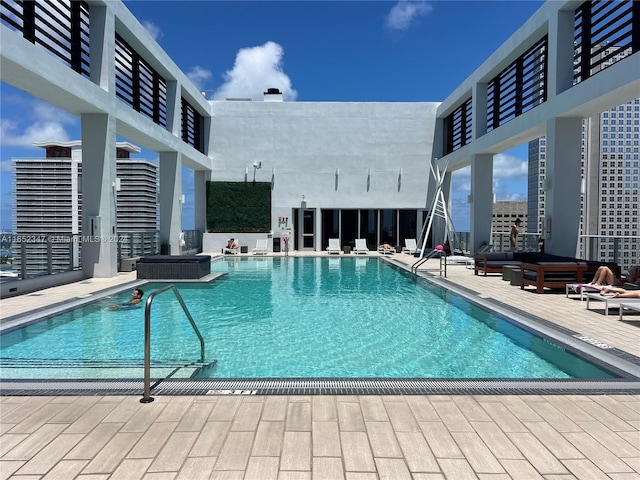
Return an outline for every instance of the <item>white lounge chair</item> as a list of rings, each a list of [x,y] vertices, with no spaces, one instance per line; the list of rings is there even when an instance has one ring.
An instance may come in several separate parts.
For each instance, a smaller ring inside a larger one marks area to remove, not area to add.
[[[583,301],[585,300],[585,295],[588,293],[598,293],[604,286],[596,286],[586,283],[570,283],[565,286],[565,295],[568,299],[569,293],[576,293],[580,294],[580,300]]]
[[[474,258],[469,256],[459,255],[453,255],[449,256],[445,256],[443,257],[446,263],[449,264],[463,264],[467,266],[473,266],[474,262]]]
[[[378,249],[378,253],[385,254],[394,254],[395,252],[395,248],[383,248],[381,245]]]
[[[226,254],[238,254],[239,252],[239,247],[234,248],[230,248],[227,246],[223,248],[223,253]],[[230,241],[231,240],[227,240],[227,245],[229,245]]]
[[[368,254],[369,250],[366,244],[366,239],[356,239],[355,242],[355,246],[353,250],[354,255],[355,254]]]
[[[403,253],[406,253],[412,255],[416,252],[418,251],[416,239],[405,239],[404,244],[405,242],[405,246],[403,249]]]
[[[584,296],[586,297],[586,309],[589,309],[590,300],[601,301],[605,302],[605,315],[608,315],[610,306],[613,308],[621,308],[620,304],[632,305],[636,305],[640,306],[640,299],[629,298],[611,297],[600,295],[600,293],[588,293]]]
[[[266,239],[257,239],[256,242],[256,246],[252,251],[254,255],[266,255],[268,252],[268,239],[264,238]]]
[[[619,305],[619,320],[621,321],[623,320],[624,310],[627,309],[633,311],[640,312],[640,303],[622,302]]]
[[[330,238],[329,240],[329,244],[326,250],[328,254],[340,254],[341,252],[340,242],[339,238]]]

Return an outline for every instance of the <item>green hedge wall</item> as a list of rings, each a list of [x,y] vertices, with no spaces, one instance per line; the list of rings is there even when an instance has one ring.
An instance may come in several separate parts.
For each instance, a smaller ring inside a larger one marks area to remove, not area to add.
[[[271,182],[207,182],[207,229],[209,233],[220,232],[243,232],[247,233],[266,232],[271,231]]]

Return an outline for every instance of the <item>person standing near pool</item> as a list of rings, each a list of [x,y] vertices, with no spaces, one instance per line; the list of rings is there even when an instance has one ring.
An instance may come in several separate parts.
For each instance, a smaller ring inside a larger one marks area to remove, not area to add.
[[[522,223],[520,218],[517,218],[511,228],[510,239],[510,243],[511,251],[513,252],[517,250],[517,239],[520,232],[519,228],[521,224]]]

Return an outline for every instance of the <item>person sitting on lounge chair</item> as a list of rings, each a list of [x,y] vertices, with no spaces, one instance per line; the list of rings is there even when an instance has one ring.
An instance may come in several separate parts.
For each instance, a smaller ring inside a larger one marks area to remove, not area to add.
[[[595,286],[607,285],[620,286],[623,282],[619,279],[618,279],[610,268],[606,266],[600,266],[594,275],[593,279],[589,284]]]
[[[229,240],[226,248],[231,249],[237,249],[238,247],[238,245],[234,238],[229,239]]]
[[[640,279],[640,266],[634,266],[629,269],[629,276],[625,279],[618,279],[610,268],[606,266],[600,266],[597,270],[592,281],[591,280],[590,285],[597,286],[605,285],[618,286],[622,286],[625,281],[629,283],[637,283]]]
[[[629,291],[619,287],[603,287],[600,291],[600,295],[614,294],[611,296],[614,298],[640,298],[640,290],[633,290]]]

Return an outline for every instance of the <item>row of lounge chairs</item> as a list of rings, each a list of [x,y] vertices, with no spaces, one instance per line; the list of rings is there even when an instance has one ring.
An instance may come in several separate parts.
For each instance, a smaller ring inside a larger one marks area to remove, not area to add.
[[[253,254],[258,255],[265,255],[269,252],[268,245],[268,239],[256,239],[256,246],[252,251]],[[327,253],[332,254],[339,254],[343,252],[338,238],[330,238],[328,247],[326,249]],[[353,253],[358,254],[366,254],[370,252],[366,243],[366,239],[356,239]],[[405,246],[402,251],[411,255],[418,251],[415,239],[407,239],[405,242]],[[224,247],[222,252],[225,254],[238,254],[240,250],[239,246],[235,248]],[[395,248],[391,249],[387,249],[379,248],[379,253],[389,254],[396,252]]]
[[[341,254],[342,250],[339,238],[330,238],[328,246],[326,250],[328,254]],[[352,250],[354,254],[367,254],[371,251],[367,248],[366,239],[355,239],[355,244],[353,250]],[[405,246],[402,250],[402,252],[412,255],[418,251],[417,244],[415,239],[405,239]],[[381,245],[378,249],[378,253],[385,254],[391,254],[396,253],[396,248],[385,248]]]
[[[620,320],[623,320],[624,310],[640,311],[640,298],[624,298],[609,296],[600,294],[600,290],[604,286],[595,286],[588,284],[566,284],[566,296],[568,297],[570,293],[579,293],[581,302],[586,300],[586,307],[589,311],[592,300],[593,302],[604,302],[604,311],[605,315],[609,315],[609,308],[618,308]],[[622,287],[627,291],[640,289],[640,284],[636,283],[625,282]]]

